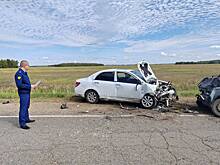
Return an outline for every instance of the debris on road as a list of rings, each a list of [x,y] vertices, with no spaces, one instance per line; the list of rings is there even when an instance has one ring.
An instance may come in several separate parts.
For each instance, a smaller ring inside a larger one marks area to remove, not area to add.
[[[109,116],[105,116],[105,119],[110,120],[112,120],[112,117]]]
[[[164,105],[166,104],[160,103],[156,108],[152,109],[156,112],[163,113],[169,113],[167,112],[174,113],[184,113],[199,114],[199,112],[196,106],[194,106],[189,104],[178,102],[176,102],[169,106]],[[147,110],[143,109],[139,108],[140,107],[135,107],[135,105],[133,106],[129,104],[124,104],[124,106],[121,102],[120,104],[120,108],[126,110],[127,110],[133,113],[145,112]],[[141,115],[143,114],[139,115],[137,116],[143,116]],[[144,113],[145,118],[146,117]],[[137,111],[134,110],[139,110]]]
[[[60,109],[68,109],[67,103],[63,103],[62,105],[61,103]]]
[[[154,120],[158,121],[167,120],[173,120],[174,116],[175,115],[171,115],[157,114],[138,114],[135,116],[140,117],[142,117]]]
[[[184,108],[182,112],[185,113],[193,113],[193,111],[188,109],[189,108],[185,108],[185,110]]]
[[[89,113],[89,111],[81,111],[78,113]]]
[[[155,109],[159,112],[163,112],[161,113],[169,112],[170,111],[168,107],[166,107],[163,105],[161,106],[159,106]]]
[[[187,108],[186,108],[181,111],[184,113],[191,113],[196,114],[200,112],[192,110],[191,110]]]
[[[150,115],[144,114],[139,114],[135,116],[144,117],[145,117],[153,119],[156,117]]]
[[[2,104],[9,104],[11,102],[7,100],[7,101],[2,102]]]
[[[126,107],[121,104],[123,103],[120,103],[120,107],[121,109],[130,110],[138,110],[139,108],[140,107],[128,106]]]

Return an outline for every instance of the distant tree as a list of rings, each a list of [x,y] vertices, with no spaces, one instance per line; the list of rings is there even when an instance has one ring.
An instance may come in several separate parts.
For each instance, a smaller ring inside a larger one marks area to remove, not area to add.
[[[191,61],[187,62],[177,62],[174,64],[220,64],[220,60],[211,60],[209,61],[201,61],[195,62]]]
[[[17,60],[5,59],[7,60],[3,59],[1,60],[0,61],[0,68],[17,68],[18,66],[18,61]]]

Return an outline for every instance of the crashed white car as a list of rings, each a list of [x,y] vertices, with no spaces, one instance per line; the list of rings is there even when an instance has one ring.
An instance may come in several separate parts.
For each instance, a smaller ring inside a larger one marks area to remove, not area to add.
[[[143,61],[138,63],[138,70],[117,69],[113,69],[103,70],[96,73],[86,78],[76,80],[75,87],[75,95],[85,98],[88,102],[93,104],[98,102],[100,100],[107,100],[122,101],[140,103],[142,107],[150,109],[153,108],[159,104],[162,103],[167,106],[169,106],[169,103],[178,99],[175,89],[172,86],[170,82],[162,81],[157,79],[151,68],[149,64]]]

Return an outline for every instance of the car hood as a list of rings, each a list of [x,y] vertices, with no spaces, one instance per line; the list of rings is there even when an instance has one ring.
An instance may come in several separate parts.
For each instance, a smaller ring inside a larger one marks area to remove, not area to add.
[[[137,64],[137,65],[140,72],[144,78],[146,82],[151,79],[154,78],[152,79],[157,79],[153,71],[148,63],[144,61],[142,61]]]

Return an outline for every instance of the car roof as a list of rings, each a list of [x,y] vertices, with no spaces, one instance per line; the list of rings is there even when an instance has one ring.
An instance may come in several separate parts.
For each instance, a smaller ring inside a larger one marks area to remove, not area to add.
[[[132,71],[132,69],[105,69],[107,70],[102,70],[98,72],[112,72],[116,71],[127,72]]]
[[[134,70],[131,69],[104,69],[106,70],[102,70],[98,71],[88,77],[93,77],[98,75],[99,74],[103,73],[104,72],[113,72],[117,71],[122,72],[130,72]]]

